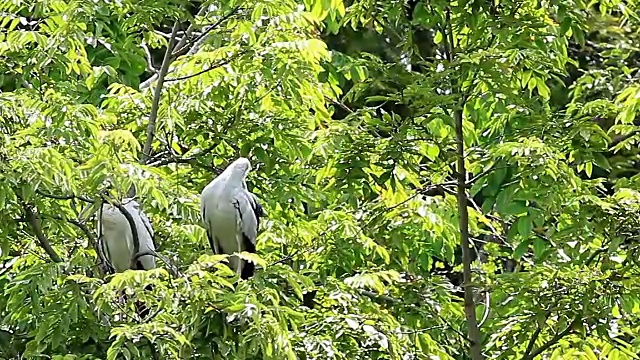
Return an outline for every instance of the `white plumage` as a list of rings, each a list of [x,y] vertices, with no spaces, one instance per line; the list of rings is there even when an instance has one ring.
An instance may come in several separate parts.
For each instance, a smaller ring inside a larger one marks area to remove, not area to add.
[[[115,206],[108,203],[104,203],[99,214],[98,223],[98,232],[101,236],[101,250],[116,272],[122,272],[128,269],[147,270],[152,269],[156,267],[155,257],[152,255],[145,255],[138,258],[135,264],[131,264],[136,253],[146,251],[155,252],[155,247],[153,241],[153,230],[150,222],[146,215],[141,211],[140,206],[135,200],[130,200],[124,199],[123,206],[131,216],[134,221],[139,243],[139,248],[138,252],[135,251],[133,233],[130,224],[124,214]]]
[[[201,212],[203,225],[206,230],[208,239],[213,252],[217,254],[230,254],[243,251],[256,253],[256,240],[260,221],[260,217],[264,215],[264,211],[254,194],[247,190],[245,179],[251,168],[249,160],[241,157],[228,166],[224,171],[204,188],[201,195]],[[253,275],[255,268],[254,264],[232,256],[229,260],[230,265],[242,279],[247,279]]]

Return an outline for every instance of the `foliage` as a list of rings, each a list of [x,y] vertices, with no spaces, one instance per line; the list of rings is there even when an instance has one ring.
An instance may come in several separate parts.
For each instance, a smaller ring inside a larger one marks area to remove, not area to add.
[[[0,268],[0,358],[107,359],[128,358],[295,359],[464,359],[469,353],[468,325],[461,297],[460,221],[456,193],[456,116],[462,117],[470,231],[474,254],[472,283],[485,358],[637,358],[640,348],[637,227],[640,210],[638,92],[638,13],[633,1],[379,1],[153,1],[94,2],[90,1],[5,1],[0,4]],[[200,222],[198,194],[209,181],[237,156],[247,156],[254,165],[247,184],[268,211],[258,238],[257,275],[239,282],[222,255],[212,255]],[[103,274],[96,248],[95,219],[103,197],[121,199],[133,191],[153,224],[159,253],[168,260],[153,270]],[[136,314],[136,300],[151,309],[148,318]]]

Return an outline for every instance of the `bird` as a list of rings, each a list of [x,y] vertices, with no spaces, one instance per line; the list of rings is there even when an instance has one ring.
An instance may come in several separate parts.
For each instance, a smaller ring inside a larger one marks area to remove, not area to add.
[[[139,203],[131,198],[124,198],[122,207],[131,217],[135,228],[134,232],[130,222],[118,206],[102,202],[98,218],[99,250],[106,259],[107,264],[118,274],[127,270],[150,270],[156,268],[155,245],[153,240],[154,232],[152,226],[148,218],[140,208]],[[136,311],[141,318],[146,318],[151,311],[142,301],[135,301]],[[134,233],[138,235],[138,250],[135,247]],[[152,291],[154,287],[150,284],[143,288],[147,291]],[[123,290],[121,295],[124,302],[127,297]],[[135,256],[143,252],[150,253],[147,255]]]
[[[243,251],[256,254],[256,243],[261,217],[266,215],[263,207],[257,197],[247,189],[246,178],[251,168],[251,163],[247,158],[241,157],[233,162],[219,175],[204,187],[200,198],[201,202],[200,207],[203,227],[205,228],[210,246],[215,254],[230,254]],[[241,259],[232,255],[229,259],[229,265],[241,279],[245,280],[253,276],[255,271],[255,266],[252,262]]]
[[[108,203],[102,203],[98,220],[98,233],[100,237],[100,249],[115,272],[123,272],[128,269],[137,270],[149,270],[156,267],[155,255],[150,255],[155,252],[155,245],[153,241],[154,232],[149,219],[140,208],[139,202],[129,198],[122,201],[122,207],[130,214],[134,224],[138,240],[139,248],[135,250],[135,244],[132,227],[127,218],[118,207]],[[146,252],[150,254],[139,256],[134,263],[134,258],[138,252]]]

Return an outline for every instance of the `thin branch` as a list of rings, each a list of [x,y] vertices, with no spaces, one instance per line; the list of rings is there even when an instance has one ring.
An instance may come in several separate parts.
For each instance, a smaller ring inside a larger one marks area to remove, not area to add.
[[[527,352],[523,358],[523,360],[533,360],[537,356],[541,354],[548,349],[554,345],[563,338],[570,334],[573,330],[574,326],[582,319],[578,314],[572,321],[565,329],[558,333],[551,339],[539,347],[534,351],[530,353]],[[538,330],[541,328],[539,326]]]
[[[584,266],[589,266],[596,258],[598,256],[603,253],[608,251],[608,247],[602,247],[593,252],[585,262]]]
[[[480,322],[478,326],[479,328],[483,328],[482,327],[488,319],[490,313],[491,297],[491,292],[488,290],[486,290],[485,311],[483,318]]]
[[[331,98],[325,95],[325,100],[326,100],[338,106],[348,113],[351,114],[355,112],[342,102],[338,100],[334,99]]]
[[[182,76],[174,78],[166,79],[165,82],[179,81],[184,80],[198,76],[215,69],[228,64],[239,57],[249,52],[249,50],[242,50],[229,57],[218,62],[207,68],[197,72],[193,74]]]
[[[286,256],[276,261],[275,261],[268,265],[271,266],[272,266],[283,263],[289,260],[290,260],[300,252],[299,250],[295,250],[293,254],[289,255]]]
[[[186,43],[188,38],[190,38],[195,26],[192,22],[189,26],[185,32],[184,35],[175,46],[174,48],[178,48],[182,47]],[[150,87],[152,83],[157,80],[160,74],[155,74],[151,76],[151,77],[140,84],[139,89],[142,90]],[[204,14],[205,10],[209,7],[203,5],[198,12],[196,16],[200,16]]]
[[[35,192],[40,195],[48,198],[60,200],[67,200],[78,199],[82,201],[90,203],[94,203],[94,200],[90,199],[90,198],[78,195],[59,195],[46,193],[41,190],[36,190]]]
[[[143,250],[145,251],[140,251],[136,253],[132,259],[131,264],[131,268],[134,268],[135,263],[140,257],[145,256],[153,256],[160,259],[170,268],[171,274],[175,277],[180,277],[181,275],[178,269],[178,267],[171,263],[167,258],[160,254],[155,251],[149,250]]]
[[[640,134],[640,130],[635,130],[627,134],[621,135],[620,135],[614,138],[609,146],[609,148],[613,148],[632,137],[638,134]]]
[[[41,246],[53,261],[57,263],[61,263],[63,261],[53,248],[43,232],[40,221],[37,215],[30,206],[25,203],[21,200],[26,220],[30,225],[33,231]]]
[[[478,174],[468,181],[467,182],[467,188],[473,185],[476,181],[485,176],[491,172],[497,169],[497,168],[492,166],[492,167],[489,168],[485,170]]]
[[[359,293],[372,299],[372,300],[380,302],[381,301],[392,304],[399,304],[403,302],[398,299],[385,295],[381,295],[371,291],[359,289]],[[469,338],[465,334],[461,332],[457,329],[443,317],[437,313],[433,313],[455,332],[462,337],[465,341],[471,342]]]
[[[157,81],[153,99],[152,106],[147,129],[147,137],[144,145],[140,162],[141,164],[145,164],[150,154],[151,146],[155,136],[156,122],[158,114],[160,99],[162,91],[164,80],[171,62],[170,56],[173,48],[177,31],[179,24],[177,21],[173,27],[171,37],[167,45],[167,46]]]
[[[94,247],[97,247],[97,238],[88,227],[86,224],[76,219],[63,218],[63,217],[55,215],[42,214],[43,217],[71,223],[73,225],[77,227],[83,231]]]
[[[435,325],[437,326],[432,326],[427,328],[417,329],[413,330],[413,329],[408,330],[400,331],[401,334],[418,334],[430,331],[430,330],[439,329],[444,329],[444,326],[440,325]]]
[[[525,351],[525,355],[522,359],[526,359],[532,351],[536,341],[538,338],[541,332],[543,327],[538,324],[536,330],[534,331]],[[546,315],[545,318],[545,322],[547,318],[547,316]]]
[[[202,44],[201,40],[207,36],[210,32],[218,28],[222,23],[230,18],[236,14],[240,9],[240,4],[232,9],[229,13],[221,17],[220,19],[210,26],[194,39],[185,44],[181,45],[177,50],[172,53],[172,56],[175,57],[183,55],[195,48],[197,52],[197,50]]]

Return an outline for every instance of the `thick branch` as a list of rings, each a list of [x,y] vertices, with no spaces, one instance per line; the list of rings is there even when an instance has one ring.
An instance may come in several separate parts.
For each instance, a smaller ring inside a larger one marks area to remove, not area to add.
[[[177,21],[173,27],[171,37],[167,45],[167,46],[157,81],[153,99],[152,106],[147,129],[147,138],[144,145],[142,155],[140,162],[141,164],[145,164],[150,154],[151,146],[155,135],[156,123],[164,80],[171,62],[170,56],[173,48],[179,23]]]
[[[470,340],[470,357],[474,360],[480,360],[484,359],[482,352],[481,335],[476,316],[476,307],[474,299],[474,288],[472,281],[471,262],[472,264],[469,234],[469,219],[466,190],[467,186],[465,164],[463,122],[463,110],[467,99],[467,95],[462,93],[461,87],[452,82],[452,90],[460,96],[460,100],[453,111],[453,115],[455,123],[457,164],[457,190],[458,214],[463,263],[464,305],[465,316],[467,320],[468,336]],[[453,38],[453,29],[450,17],[450,10],[447,8],[446,17],[445,49],[447,61],[453,62],[455,57],[455,52]]]
[[[23,202],[22,205],[27,222],[29,223],[33,231],[41,246],[53,261],[59,263],[63,261],[53,248],[48,240],[44,234],[42,230],[41,223],[39,219],[36,214],[30,206]]]

